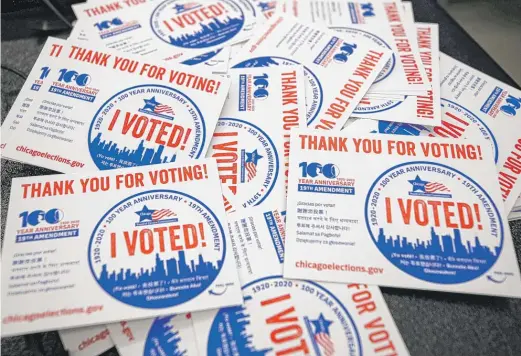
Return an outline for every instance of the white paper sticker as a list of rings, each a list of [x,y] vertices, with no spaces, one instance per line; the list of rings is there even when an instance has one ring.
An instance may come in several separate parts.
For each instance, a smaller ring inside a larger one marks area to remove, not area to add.
[[[200,353],[207,355],[246,355],[263,354],[278,355],[299,354],[322,355],[409,355],[380,292],[377,287],[355,284],[344,285],[340,284],[317,283],[305,280],[289,280],[282,278],[284,226],[283,218],[277,210],[264,210],[256,208],[230,216],[231,237],[234,244],[236,260],[243,288],[245,304],[241,307],[194,313],[193,317]]]
[[[496,177],[482,172],[494,172],[493,155],[489,145],[481,140],[460,141],[418,137],[379,135],[354,135],[339,136],[312,131],[293,131],[291,139],[290,178],[288,192],[286,254],[284,268],[284,277],[339,282],[354,282],[406,288],[517,297],[521,296],[521,284],[518,267],[507,220],[502,208],[502,201]]]
[[[179,63],[191,66],[199,66],[214,73],[218,73],[223,74],[227,72],[229,65],[230,52],[231,48],[227,46],[186,59],[182,58]],[[82,42],[89,42],[88,46],[92,48],[99,46],[104,46],[103,42],[99,37],[94,35],[86,30],[85,27],[89,25],[86,20],[79,20],[75,25],[68,39],[72,43],[76,42],[86,44]],[[146,56],[155,53],[141,53],[140,48],[130,48],[127,53]],[[121,49],[116,46],[114,50]],[[157,55],[155,57],[157,61]]]
[[[225,197],[237,210],[260,205],[277,206],[285,207],[290,130],[302,124],[305,128],[305,94],[303,70],[301,66],[283,67],[231,69],[230,74],[232,84],[228,97],[215,131],[209,148],[208,157],[216,158]]]
[[[509,213],[521,192],[521,91],[505,84],[460,62],[442,53],[440,59],[442,78],[442,103],[447,107],[449,112],[463,118],[464,122],[458,122],[454,129],[450,130],[453,136],[463,135],[468,138],[477,136],[487,139],[493,148],[500,184],[502,196],[505,201],[505,211]],[[472,131],[466,129],[469,125],[474,127]]]
[[[307,78],[306,97],[308,126],[326,130],[340,130],[343,125],[391,56],[391,51],[379,47],[366,38],[344,38],[338,33],[312,25],[306,25],[287,15],[278,15],[272,17],[265,25],[258,28],[245,46],[240,59],[235,59],[231,62],[232,67],[261,67],[302,64]]]
[[[197,55],[201,55],[248,39],[256,23],[254,6],[248,0],[223,0],[203,1],[173,0],[157,1],[147,0],[138,2],[126,1],[107,1],[76,4],[72,6],[77,18],[85,24],[84,29],[88,38],[95,37],[101,40],[106,47],[136,54],[151,55],[156,59],[172,60],[187,59]]]
[[[290,13],[299,18],[304,23],[316,23],[334,27],[347,27],[351,24],[364,24],[374,33],[381,33],[389,34],[392,40],[390,46],[396,54],[396,59],[402,66],[405,71],[409,86],[409,95],[424,95],[430,87],[427,75],[422,65],[417,45],[414,25],[406,16],[400,2],[391,0],[385,1],[368,2],[364,0],[356,0],[352,1],[346,0],[337,1],[333,0],[292,0]],[[380,30],[381,26],[385,29]]]
[[[11,131],[2,153],[9,158],[63,172],[77,172],[81,170],[103,170],[169,162],[184,158],[194,159],[204,157],[228,91],[230,80],[221,76],[199,71],[180,64],[164,66],[160,63],[153,64],[140,57],[127,57],[119,53],[100,51],[69,44],[62,40],[48,39],[50,45],[46,45],[35,66],[40,69],[41,76],[37,88],[40,93],[23,115],[23,120],[17,120],[18,111],[14,108],[9,114],[3,126],[3,132]],[[16,140],[8,141],[11,136],[16,136]]]
[[[238,304],[242,301],[237,273],[229,247],[228,234],[217,168],[214,161],[205,159],[189,165],[169,164],[77,175],[59,175],[14,179],[12,188],[4,242],[2,277],[2,336],[85,326],[124,320],[140,319]]]
[[[440,77],[438,27],[436,24],[426,24],[416,23],[418,45],[420,52],[420,56],[432,87],[425,96],[407,96],[404,100],[382,99],[374,99],[364,98],[353,113],[353,117],[366,118],[370,118],[380,120],[434,126],[440,125],[441,121],[441,100]]]
[[[110,336],[110,332],[105,325],[98,325],[89,327],[63,330],[58,331],[58,333],[65,349],[72,355],[77,356],[97,356],[115,346]]]

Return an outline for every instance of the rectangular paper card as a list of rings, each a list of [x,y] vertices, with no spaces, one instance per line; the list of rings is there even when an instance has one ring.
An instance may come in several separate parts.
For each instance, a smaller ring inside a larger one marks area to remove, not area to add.
[[[406,288],[517,297],[521,296],[521,281],[508,223],[504,212],[496,176],[482,172],[494,172],[493,154],[489,145],[481,140],[451,140],[417,137],[378,135],[339,135],[310,131],[294,130],[291,137],[290,178],[288,194],[286,253],[284,272],[286,278],[299,278],[335,282],[353,282]]]
[[[302,64],[305,68],[307,83],[306,90],[307,124],[314,128],[326,130],[340,130],[390,57],[392,51],[377,46],[368,39],[345,37],[327,29],[301,23],[289,15],[280,14],[270,18],[266,24],[257,28],[251,39],[245,46],[240,58],[233,58],[231,65],[235,67],[260,67]]]
[[[13,179],[4,243],[2,277],[2,335],[6,336],[159,316],[240,304],[242,300],[235,265],[230,253],[227,226],[216,163],[205,159],[188,165],[170,164],[73,175],[58,175]]]
[[[398,49],[395,45],[393,35],[387,22],[378,24],[350,24],[345,22],[345,17],[334,22],[332,18],[323,19],[314,12],[320,13],[323,11],[328,13],[327,7],[324,8],[310,1],[300,1],[292,8],[294,16],[304,23],[314,23],[326,25],[332,30],[337,32],[346,39],[350,37],[370,40],[376,46],[391,50],[395,53],[398,53]],[[411,88],[403,66],[396,54],[393,54],[370,88],[368,94],[379,93],[392,94],[398,92],[402,92],[407,93]],[[318,8],[308,9],[314,13],[310,14],[303,9],[314,4]],[[320,5],[324,5],[327,3],[322,1]]]
[[[511,129],[521,118],[517,112],[516,105],[520,102],[516,100],[521,97],[521,92],[516,89],[494,79],[442,53],[440,62],[442,78],[441,95],[441,125],[433,127],[422,125],[414,125],[387,121],[357,120],[349,126],[349,133],[377,133],[450,138],[462,138],[481,139],[490,143],[492,149],[502,195],[505,202],[505,211],[509,214],[521,190],[521,134],[516,130]]]
[[[45,44],[41,52],[29,74],[8,114],[2,126],[2,134],[1,136],[2,142],[1,146],[3,159],[4,157],[4,149],[10,135],[20,123],[24,121],[30,108],[35,103],[40,104],[40,99],[39,98],[42,93],[40,90],[45,80],[44,70],[42,70],[43,64],[48,62],[54,39],[50,38]],[[60,40],[56,40],[63,44],[66,41]]]
[[[11,131],[2,153],[9,158],[63,172],[76,172],[81,169],[88,170],[100,170],[129,167],[174,161],[179,158],[197,158],[204,157],[208,148],[211,136],[225,101],[230,82],[228,78],[195,69],[179,64],[166,66],[160,63],[152,64],[143,58],[107,51],[102,52],[50,38],[35,66],[40,70],[41,75],[30,88],[38,88],[39,96],[32,97],[24,91],[22,97],[34,99],[23,115],[23,120],[18,118],[20,110],[13,108],[3,125],[3,132]],[[8,141],[16,132],[16,140]]]
[[[505,201],[505,212],[510,212],[521,192],[521,129],[521,91],[497,80],[462,63],[442,53],[440,59],[442,78],[441,82],[443,102],[448,111],[464,117],[464,122],[457,126],[472,126],[473,130],[464,130],[465,137],[481,137],[487,139],[493,148],[494,156],[499,174],[499,180],[502,196]]]
[[[107,325],[120,356],[169,355],[182,355],[197,356],[198,352],[190,313],[186,314],[177,314],[150,319],[127,321]]]
[[[230,216],[231,234],[234,245],[234,252],[242,283],[245,303],[243,307],[225,308],[215,311],[192,313],[200,353],[207,355],[251,355],[262,354],[285,355],[359,355],[363,354],[380,355],[409,355],[378,288],[359,284],[339,284],[317,283],[305,280],[289,280],[282,278],[284,224],[278,211],[255,208]]]
[[[427,75],[423,67],[415,39],[415,32],[414,23],[410,22],[404,11],[400,2],[391,0],[385,1],[368,2],[364,0],[349,1],[345,0],[336,1],[332,0],[290,0],[289,12],[305,23],[321,23],[327,26],[345,28],[353,24],[362,24],[371,29],[373,40],[376,32],[385,35],[384,42],[390,34],[391,40],[388,44],[395,54],[394,60],[400,63],[407,76],[408,89],[400,85],[394,89],[400,92],[406,92],[412,95],[426,95],[426,91],[430,88]],[[379,35],[375,42],[381,42],[382,38]],[[393,90],[390,85],[384,89]],[[368,91],[377,90],[378,86]]]
[[[407,96],[404,100],[382,99],[374,99],[364,98],[353,113],[353,117],[366,118],[370,118],[380,120],[432,126],[437,126],[441,124],[441,103],[440,74],[439,55],[438,24],[432,24],[416,23],[415,25],[417,32],[418,45],[421,59],[432,87],[425,96]]]
[[[114,347],[114,343],[110,336],[110,332],[105,325],[98,325],[87,327],[74,329],[60,330],[58,333],[65,349],[73,356],[97,356]]]
[[[164,1],[119,1],[90,2],[72,5],[72,7],[78,19],[84,23],[83,27],[87,37],[99,39],[106,47],[149,56],[153,55],[156,59],[172,60],[187,59],[195,56],[214,51],[224,46],[228,46],[248,39],[256,23],[255,8],[248,0],[223,0],[201,1],[174,0]]]
[[[220,175],[224,196],[236,210],[260,205],[285,206],[288,169],[290,129],[300,127],[306,127],[304,74],[301,66],[276,66],[278,67],[232,69],[229,74],[232,84],[229,94],[211,141],[208,156],[216,159]]]
[[[226,73],[229,65],[230,46],[227,46],[186,59],[181,58],[179,63],[191,66],[200,66],[214,73]],[[97,46],[105,47],[103,40],[102,40],[90,33],[84,28],[89,25],[88,21],[82,20],[78,20],[75,25],[68,39],[71,43],[78,42],[89,42],[89,46],[93,48]],[[149,55],[154,59],[154,54],[157,61],[157,54],[155,53],[142,52],[139,46],[135,48],[131,47],[123,51],[127,53],[146,56]],[[117,51],[122,49],[118,46],[107,46]]]

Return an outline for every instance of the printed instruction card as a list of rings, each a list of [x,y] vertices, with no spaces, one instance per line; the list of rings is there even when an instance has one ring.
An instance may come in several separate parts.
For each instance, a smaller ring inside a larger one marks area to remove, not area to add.
[[[231,61],[231,67],[263,67],[300,64],[304,66],[307,79],[306,93],[307,119],[308,126],[324,130],[340,130],[392,55],[392,51],[374,44],[371,40],[364,38],[354,38],[340,34],[317,25],[310,25],[299,22],[296,18],[286,14],[280,14],[271,17],[264,25],[258,27],[239,55]]]
[[[75,34],[74,38],[93,39],[106,48],[111,48],[126,52],[144,55],[160,60],[187,60],[199,55],[207,57],[217,56],[219,49],[248,39],[256,24],[256,9],[249,0],[207,0],[203,1],[175,0],[154,1],[150,0],[122,0],[118,1],[108,0],[106,1],[92,1],[71,6],[81,25],[80,34]]]
[[[277,206],[285,207],[289,152],[289,141],[291,130],[295,128],[306,127],[304,74],[301,66],[280,66],[264,68],[250,68],[230,69],[229,76],[232,82],[229,94],[212,138],[207,156],[216,159],[225,198],[235,209],[242,209],[260,205]]]
[[[40,75],[31,86],[24,86],[25,91],[20,93],[18,103],[11,110],[2,127],[3,134],[8,138],[3,143],[2,155],[8,158],[66,173],[82,170],[102,170],[172,162],[179,158],[195,159],[204,157],[230,85],[228,78],[199,71],[180,64],[166,66],[164,62],[153,64],[141,57],[128,57],[124,54],[74,45],[62,40],[49,38],[34,67],[40,70]]]
[[[484,140],[449,140],[419,137],[380,135],[340,135],[308,130],[292,131],[287,217],[286,257],[284,267],[284,277],[335,282],[354,282],[397,287],[517,297],[521,296],[521,284],[518,266],[496,176],[482,173],[495,171],[492,149]]]
[[[265,209],[259,207],[230,215],[230,234],[244,294],[244,305],[240,307],[224,308],[219,310],[192,313],[199,349],[201,355],[313,355],[409,355],[378,287],[359,284],[341,284],[319,283],[306,280],[295,281],[284,279],[281,275],[284,256],[284,219],[279,209]]]
[[[241,304],[242,298],[236,269],[229,245],[227,225],[216,163],[212,160],[201,160],[187,165],[170,164],[73,175],[57,175],[13,179],[4,243],[2,266],[2,335],[6,336],[108,323],[124,320],[139,319]]]

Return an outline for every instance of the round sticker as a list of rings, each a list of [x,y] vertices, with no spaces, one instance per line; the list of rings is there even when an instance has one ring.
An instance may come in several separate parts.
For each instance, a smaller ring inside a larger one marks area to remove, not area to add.
[[[146,340],[143,355],[167,355],[178,356],[187,355],[188,351],[183,345],[183,340],[186,338],[193,339],[192,325],[190,319],[190,314],[181,314],[156,318],[150,328]],[[186,327],[179,327],[180,322],[186,325]],[[184,331],[189,331],[185,335]],[[181,318],[185,318],[185,320],[181,320]]]
[[[358,331],[350,314],[336,296],[320,285],[309,281],[296,281],[286,280],[279,276],[271,276],[251,282],[243,287],[244,305],[240,307],[224,308],[219,310],[211,326],[206,354],[211,355],[262,355],[266,354],[281,355],[287,354],[346,355],[362,355],[362,347]]]
[[[261,129],[255,125],[239,119],[229,118],[220,118],[207,155],[216,159],[218,166],[223,188],[231,192],[235,197],[234,201],[244,207],[250,207],[262,203],[270,194],[277,180],[280,164],[277,150],[271,138]]]
[[[347,27],[331,27],[329,28],[338,32],[346,33],[357,39],[363,38],[364,39],[368,39],[373,44],[379,47],[386,49],[392,50],[388,43],[381,38],[369,32],[358,29]],[[391,58],[387,62],[384,67],[378,75],[376,79],[373,83],[374,84],[382,81],[390,75],[394,69],[396,64],[396,58],[394,52]]]
[[[425,281],[443,284],[454,284],[468,282],[481,276],[489,270],[499,257],[503,243],[503,226],[498,208],[485,190],[471,178],[451,167],[442,164],[429,162],[410,162],[398,165],[382,173],[372,185],[367,196],[365,207],[366,224],[371,238],[383,255],[399,269],[412,276]]]
[[[323,90],[317,76],[307,67],[303,66],[306,79],[306,105],[307,111],[306,115],[308,127],[316,119],[321,109],[323,102]],[[267,67],[280,65],[284,66],[299,65],[300,63],[291,59],[273,56],[260,57],[252,58],[236,64],[233,68]]]
[[[239,4],[231,0],[221,0],[217,2],[208,3],[204,1],[172,0],[166,0],[157,6],[151,16],[150,22],[152,30],[159,39],[175,47],[191,49],[200,49],[222,45],[231,40],[245,28],[245,13]]]
[[[104,103],[96,113],[89,130],[89,150],[92,158],[97,167],[101,170],[174,162],[177,154],[182,153],[184,157],[197,158],[201,156],[206,141],[206,128],[203,116],[196,104],[188,97],[178,90],[166,86],[146,84],[127,88],[115,94]]]
[[[105,213],[94,229],[89,244],[89,263],[92,274],[102,288],[112,297],[128,305],[145,308],[166,308],[184,303],[196,297],[208,289],[220,272],[225,254],[225,243],[223,227],[217,217],[204,203],[192,196],[173,190],[155,190],[134,195],[121,201]]]
[[[462,106],[450,100],[442,98],[441,103],[443,109],[442,118],[445,124],[442,121],[442,125],[434,128],[434,133],[439,136],[452,138],[480,136],[489,141],[493,149],[495,162],[497,163],[498,157],[498,146],[494,135],[487,125],[476,115]]]

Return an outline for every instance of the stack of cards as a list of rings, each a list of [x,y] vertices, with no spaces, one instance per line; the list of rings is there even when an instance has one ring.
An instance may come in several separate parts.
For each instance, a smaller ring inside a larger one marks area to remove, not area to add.
[[[517,129],[521,119],[521,92],[439,52],[438,24],[415,23],[411,3],[397,1],[321,0],[294,1],[222,0],[194,1],[181,0],[93,1],[72,6],[79,20],[68,40],[49,38],[2,127],[2,157],[47,168],[66,174],[13,179],[2,259],[2,337],[58,329],[65,348],[73,355],[92,356],[116,346],[120,355],[409,355],[378,286],[521,298],[521,280],[507,218],[521,218],[521,135]]]

